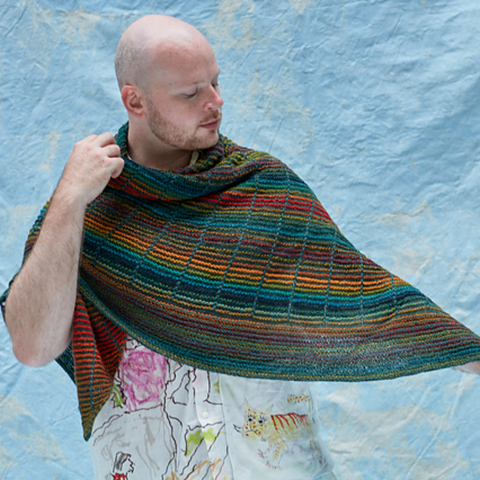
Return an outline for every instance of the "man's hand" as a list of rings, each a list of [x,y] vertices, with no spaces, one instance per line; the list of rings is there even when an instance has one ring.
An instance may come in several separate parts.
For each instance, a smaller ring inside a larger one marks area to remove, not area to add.
[[[480,361],[475,361],[454,368],[460,371],[468,373],[480,374]]]
[[[101,193],[111,178],[119,176],[125,163],[120,156],[120,150],[111,134],[105,133],[97,136],[92,134],[76,144],[68,161],[53,197],[34,248],[16,278],[11,288],[6,302],[5,317],[6,324],[12,339],[14,353],[21,362],[31,366],[42,366],[58,357],[68,346],[72,337],[72,324],[77,292],[78,268],[82,244],[83,224],[85,207]]]
[[[100,135],[90,135],[76,144],[66,165],[55,194],[74,201],[78,201],[84,206],[96,198],[103,190],[111,178],[117,178],[123,170],[124,162],[120,155],[120,149],[110,133],[104,133]]]

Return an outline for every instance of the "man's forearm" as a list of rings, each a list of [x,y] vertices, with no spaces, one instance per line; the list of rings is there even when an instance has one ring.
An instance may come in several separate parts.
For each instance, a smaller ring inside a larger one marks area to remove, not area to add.
[[[84,211],[83,205],[56,194],[54,195],[35,246],[15,280],[12,286],[6,302],[5,315],[6,324],[12,338],[14,352],[19,361],[30,366],[41,366],[58,357],[67,347],[71,339],[72,322],[77,290],[78,267],[81,248]]]

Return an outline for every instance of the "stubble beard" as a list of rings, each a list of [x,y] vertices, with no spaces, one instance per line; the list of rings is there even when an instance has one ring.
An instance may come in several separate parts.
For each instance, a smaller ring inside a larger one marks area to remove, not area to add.
[[[182,150],[192,151],[205,149],[213,146],[218,142],[219,136],[219,127],[214,130],[206,130],[207,135],[203,138],[197,133],[201,127],[197,126],[192,133],[183,128],[167,120],[151,102],[149,102],[149,109],[148,124],[151,131],[156,138],[166,145]],[[221,118],[220,111],[217,118]]]

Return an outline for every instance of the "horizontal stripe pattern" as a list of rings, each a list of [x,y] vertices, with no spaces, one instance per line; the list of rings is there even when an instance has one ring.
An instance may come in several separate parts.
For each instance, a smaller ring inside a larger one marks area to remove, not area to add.
[[[85,436],[89,437],[95,416],[108,397],[127,333],[159,354],[202,369],[249,377],[294,380],[327,380],[358,381],[391,378],[465,363],[480,358],[480,338],[440,309],[416,289],[365,257],[343,236],[308,186],[280,161],[264,153],[239,147],[224,136],[214,148],[201,152],[196,165],[176,171],[159,171],[141,167],[126,157],[127,125],[116,136],[126,162],[124,170],[87,209],[72,347],[58,361],[76,380]],[[30,233],[25,254],[32,248],[47,210],[46,206]]]

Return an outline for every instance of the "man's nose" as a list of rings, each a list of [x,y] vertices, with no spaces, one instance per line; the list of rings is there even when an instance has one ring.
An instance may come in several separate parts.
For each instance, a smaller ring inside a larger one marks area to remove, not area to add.
[[[220,94],[219,88],[217,85],[216,87],[212,85],[211,87],[210,85],[209,97],[207,102],[205,106],[207,109],[212,108],[220,108],[223,104],[224,102]]]

